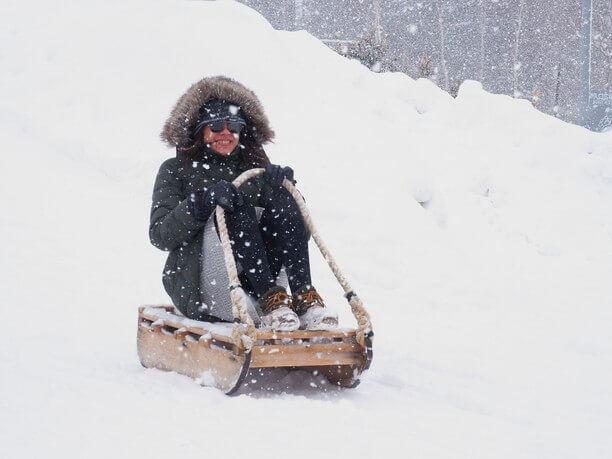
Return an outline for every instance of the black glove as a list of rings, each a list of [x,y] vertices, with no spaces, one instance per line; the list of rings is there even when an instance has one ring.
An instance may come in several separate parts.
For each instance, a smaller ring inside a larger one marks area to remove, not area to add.
[[[191,194],[189,202],[196,220],[207,221],[217,205],[221,206],[226,212],[233,212],[235,208],[244,205],[244,196],[232,183],[222,180],[205,190],[201,190]]]
[[[265,169],[264,175],[264,180],[272,186],[277,187],[282,186],[283,181],[285,178],[294,184],[296,183],[294,179],[294,172],[292,168],[288,167],[283,167],[279,165],[268,164]]]

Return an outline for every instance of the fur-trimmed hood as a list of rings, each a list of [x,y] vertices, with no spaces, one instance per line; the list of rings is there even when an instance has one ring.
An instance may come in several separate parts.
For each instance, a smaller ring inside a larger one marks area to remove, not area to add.
[[[202,79],[190,87],[179,99],[165,123],[161,136],[163,141],[174,147],[188,147],[194,143],[193,132],[198,119],[200,107],[209,100],[215,98],[225,100],[241,107],[246,117],[247,130],[260,146],[273,140],[274,133],[270,126],[262,105],[254,92],[235,80],[222,76],[215,76]]]

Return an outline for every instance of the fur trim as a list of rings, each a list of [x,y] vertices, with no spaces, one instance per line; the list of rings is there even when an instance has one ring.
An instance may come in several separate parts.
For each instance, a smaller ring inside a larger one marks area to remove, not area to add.
[[[273,141],[274,133],[270,126],[262,105],[254,92],[235,80],[222,76],[215,76],[202,79],[193,85],[180,97],[165,124],[160,138],[172,147],[188,147],[194,143],[192,136],[198,119],[200,107],[209,100],[213,98],[222,99],[240,106],[246,116],[247,128],[251,133],[254,139],[261,145]]]

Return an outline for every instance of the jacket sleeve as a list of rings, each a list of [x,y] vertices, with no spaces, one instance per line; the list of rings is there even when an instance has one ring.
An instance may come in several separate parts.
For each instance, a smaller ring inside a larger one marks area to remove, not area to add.
[[[195,219],[188,202],[189,197],[184,195],[182,183],[177,168],[175,159],[171,159],[164,162],[161,166],[155,181],[150,218],[149,235],[152,244],[161,250],[170,251],[178,247],[183,243],[195,237],[204,226],[206,222]]]

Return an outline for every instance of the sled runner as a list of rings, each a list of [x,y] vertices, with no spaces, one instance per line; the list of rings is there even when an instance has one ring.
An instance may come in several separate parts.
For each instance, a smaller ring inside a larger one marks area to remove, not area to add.
[[[282,332],[257,329],[248,312],[246,294],[241,288],[226,226],[223,209],[217,206],[216,214],[220,238],[227,270],[234,323],[212,323],[193,320],[184,317],[172,306],[144,306],[139,308],[137,346],[142,366],[180,373],[194,378],[202,385],[215,387],[228,394],[236,392],[244,380],[249,369],[285,367],[317,371],[328,379],[331,383],[341,387],[355,387],[359,382],[359,375],[369,368],[372,358],[372,342],[373,334],[369,316],[359,298],[351,289],[317,232],[302,197],[292,183],[286,180],[283,184],[296,200],[308,229],[344,291],[358,324],[357,329],[346,329]],[[233,182],[236,187],[265,171],[261,167],[244,172]]]

